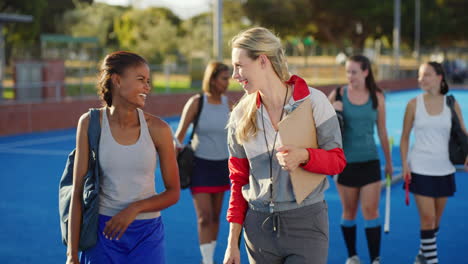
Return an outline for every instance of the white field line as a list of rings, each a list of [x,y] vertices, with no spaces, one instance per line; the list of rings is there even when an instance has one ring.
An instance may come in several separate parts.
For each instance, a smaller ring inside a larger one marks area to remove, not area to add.
[[[49,155],[57,155],[62,156],[67,155],[71,150],[67,151],[63,150],[38,149],[24,148],[19,148],[21,147],[38,145],[54,143],[68,141],[73,140],[74,142],[76,137],[73,133],[73,135],[68,135],[52,137],[34,139],[18,141],[0,144],[0,153],[28,154]]]
[[[32,155],[30,154],[47,155],[66,156],[72,151],[56,150],[46,150],[36,149],[16,148],[0,148],[0,153],[22,154],[27,154]]]
[[[64,136],[59,136],[55,137],[43,138],[27,140],[13,142],[0,144],[0,148],[13,148],[17,147],[28,146],[44,144],[54,143],[64,141],[75,140],[76,136],[74,135],[66,135]]]

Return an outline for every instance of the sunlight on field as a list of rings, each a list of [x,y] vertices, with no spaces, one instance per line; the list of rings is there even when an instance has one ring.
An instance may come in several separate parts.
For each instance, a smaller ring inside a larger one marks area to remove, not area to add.
[[[290,73],[298,75],[305,79],[309,85],[314,87],[323,85],[340,84],[346,83],[345,69],[343,65],[337,64],[335,56],[287,56]],[[99,63],[94,61],[73,61],[67,60],[65,63],[67,76],[65,80],[67,96],[95,95]],[[163,65],[152,65],[152,93],[173,93],[196,92],[201,90],[201,87],[192,87],[192,81],[189,73],[172,73],[166,74],[161,71]],[[14,99],[14,84],[11,72],[6,77],[3,82],[5,89],[3,97],[7,99]],[[410,70],[416,70],[418,66],[417,60],[411,57],[402,57],[399,62],[401,69]],[[383,64],[390,65],[393,63],[393,56],[382,55],[377,58],[379,65]],[[242,90],[241,86],[234,80],[230,80],[229,90],[236,91]],[[375,76],[378,78],[379,74],[379,67],[374,61],[373,67]],[[225,58],[224,63],[231,66],[230,58]],[[422,62],[430,58],[423,57]]]

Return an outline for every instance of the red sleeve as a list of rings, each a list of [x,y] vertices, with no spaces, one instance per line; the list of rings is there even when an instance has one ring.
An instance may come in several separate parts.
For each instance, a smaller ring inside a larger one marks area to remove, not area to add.
[[[346,165],[346,159],[343,150],[340,148],[335,148],[330,150],[318,149],[307,148],[309,155],[309,161],[305,164],[300,166],[304,169],[310,172],[329,175],[333,175],[341,173]]]
[[[231,156],[229,160],[229,165],[231,185],[231,193],[229,203],[229,207],[227,213],[227,221],[236,223],[243,224],[245,216],[247,209],[247,202],[242,195],[242,187],[249,182],[249,163],[247,158],[237,158]]]

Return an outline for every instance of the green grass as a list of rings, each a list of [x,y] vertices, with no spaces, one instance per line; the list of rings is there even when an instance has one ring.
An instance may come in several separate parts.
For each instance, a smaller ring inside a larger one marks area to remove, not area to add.
[[[174,81],[170,81],[169,84],[170,87],[168,92],[171,93],[196,92],[200,89],[194,88],[189,88],[189,82]],[[81,95],[80,84],[69,84],[66,86],[67,96],[77,96]],[[153,83],[152,93],[166,93],[166,83],[162,81],[154,82]],[[96,84],[90,83],[86,83],[88,84],[83,84],[83,95],[93,95],[97,94],[96,88]]]
[[[190,85],[190,81],[188,80],[170,80],[168,84],[167,82],[163,80],[156,80],[158,81],[153,81],[153,84],[152,93],[178,93],[193,92],[197,92],[201,90],[201,88],[195,87],[191,87]]]
[[[228,90],[229,89],[231,91],[239,91],[243,90],[240,84],[234,81],[230,81],[229,86]]]
[[[14,99],[15,94],[14,93],[13,89],[11,88],[4,87],[3,92],[3,99],[7,99],[11,100]]]
[[[187,81],[171,81],[169,85],[171,86],[168,90],[166,83],[162,81],[157,81],[152,84],[154,85],[152,91],[154,93],[174,93],[195,92],[200,92],[202,88],[196,87],[190,87],[190,83]],[[231,81],[228,89],[231,91],[241,91],[242,87],[236,82]]]
[[[167,89],[167,85],[165,81],[154,81],[153,84],[152,93],[160,94],[171,93],[193,93],[200,92],[202,88],[194,87],[190,87],[190,82],[181,80],[169,80],[169,89]],[[97,95],[96,88],[96,84],[92,83],[84,83],[82,84],[67,84],[65,89],[67,96],[94,95]],[[10,87],[4,87],[3,96],[4,99],[14,99],[15,91]],[[242,90],[241,86],[236,82],[231,81],[229,87],[229,91],[238,91]]]
[[[82,84],[82,88],[80,84],[70,84],[66,85],[65,89],[67,96],[79,96],[83,94],[84,95],[93,95],[97,94],[96,90],[96,86],[95,84],[85,83],[87,84]]]

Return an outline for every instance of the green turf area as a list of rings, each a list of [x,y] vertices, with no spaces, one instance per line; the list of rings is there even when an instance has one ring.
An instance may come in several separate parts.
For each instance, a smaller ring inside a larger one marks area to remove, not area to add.
[[[12,88],[4,88],[3,93],[3,99],[14,99],[14,92]]]
[[[153,84],[152,93],[160,94],[167,93],[193,93],[201,91],[201,88],[195,87],[190,87],[190,81],[172,80],[169,83],[169,88],[167,88],[167,83],[164,81],[154,81]],[[80,84],[67,84],[65,89],[67,96],[93,95],[97,95],[96,88],[96,84],[92,83],[86,83]],[[10,87],[4,87],[3,96],[4,99],[14,99],[15,91]],[[243,88],[236,82],[231,81],[229,87],[229,91],[239,91]]]

